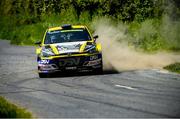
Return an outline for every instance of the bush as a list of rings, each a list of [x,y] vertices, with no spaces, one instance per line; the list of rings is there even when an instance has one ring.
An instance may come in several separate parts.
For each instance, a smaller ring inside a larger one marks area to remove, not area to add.
[[[160,29],[160,33],[162,37],[165,41],[167,45],[167,48],[171,50],[180,51],[180,23],[179,21],[175,21],[170,18],[169,16],[165,15],[162,19],[162,23]]]
[[[163,68],[166,69],[173,72],[180,73],[180,63],[173,63],[175,64],[171,64]]]
[[[138,47],[145,50],[146,51],[156,51],[160,49],[162,49],[163,45],[163,43],[164,43],[162,38],[160,34],[158,28],[159,30],[158,25],[159,27],[158,19],[156,22],[156,19],[148,19],[146,20],[139,25],[141,26],[134,26],[138,28],[137,29],[133,31],[135,31],[135,37],[137,44],[138,42]]]
[[[24,109],[20,108],[15,105],[8,102],[2,97],[0,95],[0,112],[1,118],[32,118],[32,117],[31,113],[28,112]]]
[[[35,41],[40,40],[43,38],[43,35],[46,28],[47,27],[42,25],[44,24],[40,23],[38,23],[36,24],[28,25],[16,27],[11,34],[10,34],[12,38],[11,37],[11,42],[12,44],[25,45],[30,45],[34,44]]]

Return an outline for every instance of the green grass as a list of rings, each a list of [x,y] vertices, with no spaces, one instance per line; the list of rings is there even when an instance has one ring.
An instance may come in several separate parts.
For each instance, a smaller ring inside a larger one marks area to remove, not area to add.
[[[180,74],[180,62],[176,62],[178,63],[171,64],[163,68],[168,70],[174,72],[175,72]]]
[[[32,118],[32,114],[24,109],[17,106],[9,102],[4,98],[0,96],[0,118]]]

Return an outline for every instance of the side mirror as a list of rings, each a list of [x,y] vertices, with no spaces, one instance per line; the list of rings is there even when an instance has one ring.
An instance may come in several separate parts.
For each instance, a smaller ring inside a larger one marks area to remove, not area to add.
[[[96,41],[96,39],[100,36],[96,35],[94,36],[93,36],[95,43]]]
[[[39,45],[40,46],[41,45],[41,41],[37,41],[36,43],[35,41],[35,45]]]

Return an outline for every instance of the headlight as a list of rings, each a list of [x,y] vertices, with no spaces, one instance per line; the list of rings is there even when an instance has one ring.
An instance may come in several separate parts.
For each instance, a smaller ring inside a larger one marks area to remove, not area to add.
[[[86,46],[84,51],[89,53],[93,53],[97,51],[96,49],[96,45],[92,44],[90,45],[86,45]]]
[[[52,50],[50,46],[44,46],[43,48],[42,46],[41,56],[46,57],[52,56],[55,55]]]

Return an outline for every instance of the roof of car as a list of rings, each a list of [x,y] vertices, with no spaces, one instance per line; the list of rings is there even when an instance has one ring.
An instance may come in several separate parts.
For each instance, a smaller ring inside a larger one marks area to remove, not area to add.
[[[64,26],[61,26],[57,27],[53,27],[48,29],[49,31],[62,30],[63,28],[62,27]],[[85,26],[81,25],[71,25],[71,29],[76,28],[85,28]]]

